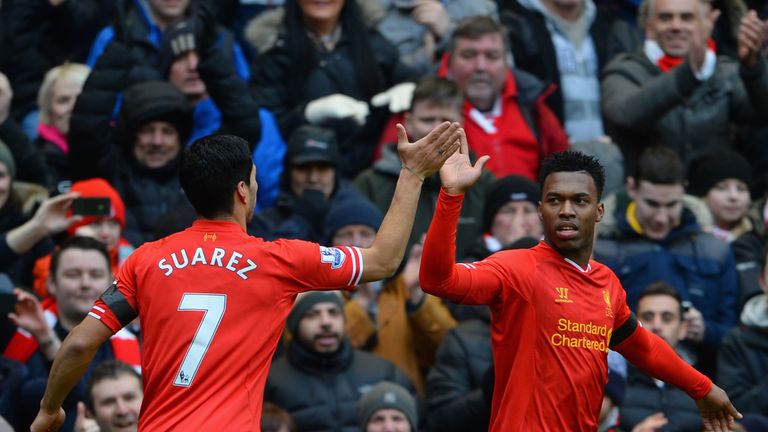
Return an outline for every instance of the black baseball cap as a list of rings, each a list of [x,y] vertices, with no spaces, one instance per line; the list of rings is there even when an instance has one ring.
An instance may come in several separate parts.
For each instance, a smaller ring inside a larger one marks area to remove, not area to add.
[[[290,164],[295,165],[299,165],[314,162],[325,162],[334,165],[338,165],[340,158],[338,143],[334,131],[329,129],[310,125],[304,125],[295,130],[290,136],[288,142],[287,159]]]

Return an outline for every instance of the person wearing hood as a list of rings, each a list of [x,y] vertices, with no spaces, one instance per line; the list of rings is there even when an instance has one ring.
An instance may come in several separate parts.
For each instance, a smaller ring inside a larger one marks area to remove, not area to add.
[[[768,248],[763,256],[759,281],[762,292],[748,300],[742,310],[740,318],[740,325],[727,334],[720,348],[718,360],[718,378],[724,389],[734,396],[733,401],[746,413],[758,413],[765,414],[768,410],[768,258]]]
[[[72,186],[69,192],[76,192],[79,197],[102,198],[107,198],[110,203],[109,214],[104,216],[91,216],[83,217],[70,225],[66,232],[69,237],[78,236],[92,237],[104,243],[108,252],[112,274],[116,274],[121,265],[135,249],[122,235],[126,222],[125,206],[122,199],[114,188],[101,178],[95,178],[76,182]],[[34,285],[34,292],[41,298],[48,297],[47,280],[50,275],[50,268],[51,254],[37,260],[33,269]],[[70,207],[67,214],[71,216],[73,212]]]
[[[126,224],[123,235],[132,244],[137,246],[154,239],[154,225],[161,216],[175,207],[184,197],[177,175],[178,155],[192,128],[191,110],[184,95],[169,83],[158,81],[149,81],[136,84],[127,89],[124,94],[119,126],[115,128],[109,126],[110,113],[122,82],[105,82],[106,74],[100,74],[97,66],[87,81],[73,114],[69,157],[73,180],[78,180],[99,177],[108,181],[123,199],[126,209]],[[104,97],[105,87],[110,84],[116,87],[109,97]],[[106,56],[119,53],[108,50]]]
[[[320,241],[324,238],[324,220],[329,208],[336,203],[352,198],[364,199],[348,180],[341,178],[341,166],[343,162],[336,136],[333,130],[310,125],[305,125],[298,128],[289,138],[282,176],[282,185],[275,206],[256,214],[248,226],[248,233],[270,240],[281,238]]]
[[[605,135],[600,107],[600,74],[604,66],[617,54],[634,50],[640,46],[641,40],[638,30],[622,20],[599,11],[592,0],[503,0],[501,8],[502,21],[509,30],[510,46],[516,67],[531,73],[543,81],[556,84],[556,89],[547,96],[546,102],[560,120],[570,140],[574,142],[595,140]]]

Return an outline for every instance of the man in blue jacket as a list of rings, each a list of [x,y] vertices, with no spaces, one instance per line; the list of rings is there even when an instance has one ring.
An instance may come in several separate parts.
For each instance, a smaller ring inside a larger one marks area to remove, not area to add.
[[[594,253],[595,259],[611,267],[620,279],[627,292],[628,305],[635,311],[642,290],[655,281],[662,280],[674,286],[682,298],[690,307],[684,318],[688,321],[687,342],[694,346],[699,355],[700,369],[706,373],[713,373],[716,350],[728,329],[736,324],[739,285],[733,253],[727,244],[702,230],[691,208],[684,204],[685,168],[674,150],[661,147],[649,147],[639,158],[634,176],[628,179],[626,192],[621,192],[616,196],[614,212],[606,209],[606,215],[611,214],[615,220],[614,226],[601,223],[599,234]]]

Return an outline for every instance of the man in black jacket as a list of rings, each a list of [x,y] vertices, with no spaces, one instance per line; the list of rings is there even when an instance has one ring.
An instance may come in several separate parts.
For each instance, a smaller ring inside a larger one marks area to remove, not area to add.
[[[286,327],[293,339],[287,346],[286,355],[274,362],[270,370],[263,400],[274,403],[289,413],[295,421],[298,430],[305,432],[324,431],[359,432],[358,403],[362,395],[380,381],[391,381],[404,387],[417,399],[416,392],[410,380],[394,364],[365,352],[353,349],[345,335],[342,299],[336,292],[312,292],[299,297],[287,319]]]
[[[702,430],[702,421],[694,401],[687,396],[684,392],[661,381],[656,380],[630,364],[624,400],[620,409],[620,425],[623,430],[631,430],[649,416],[662,414],[668,421],[663,430],[681,432]],[[637,316],[643,326],[658,335],[677,351],[680,356],[689,363],[695,362],[693,356],[677,344],[686,337],[688,323],[684,318],[684,308],[682,300],[675,288],[665,282],[657,282],[648,286],[638,299]]]
[[[185,199],[177,179],[177,157],[182,146],[186,144],[196,126],[187,96],[171,84],[161,81],[146,82],[147,78],[158,77],[143,65],[127,43],[115,39],[108,46],[91,73],[76,104],[71,121],[69,162],[73,180],[101,177],[109,181],[120,194],[126,205],[127,214],[125,238],[137,247],[147,241],[154,240],[155,226],[161,216],[176,209]],[[236,74],[233,67],[222,50],[216,48],[214,27],[204,9],[194,21],[200,30],[194,33],[193,39],[199,59],[196,69],[208,93],[221,111],[220,130],[243,138],[253,147],[259,139],[260,129],[258,107],[242,81],[234,78]],[[122,108],[117,129],[110,126],[111,116],[123,90]],[[128,88],[134,82],[140,83]]]

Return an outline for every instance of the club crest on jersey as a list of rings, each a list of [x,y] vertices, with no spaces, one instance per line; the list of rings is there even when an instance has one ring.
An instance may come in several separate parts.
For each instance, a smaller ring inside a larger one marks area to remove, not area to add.
[[[603,295],[603,298],[606,305],[605,313],[607,317],[612,318],[614,318],[614,315],[611,304],[610,294],[607,290],[603,289],[602,291]]]
[[[326,247],[320,246],[321,262],[331,264],[331,269],[336,269],[340,268],[343,264],[346,258],[345,254],[340,250],[336,248],[330,247]]]

